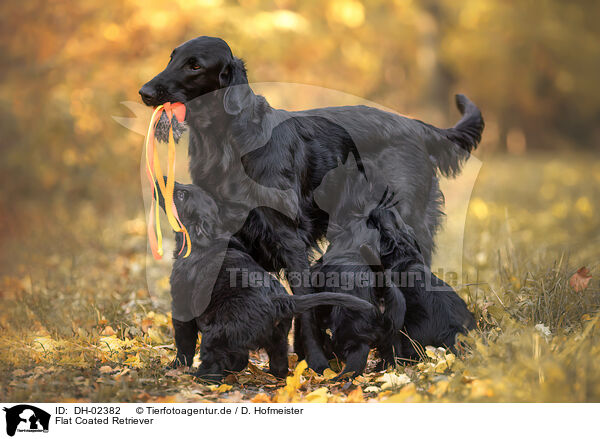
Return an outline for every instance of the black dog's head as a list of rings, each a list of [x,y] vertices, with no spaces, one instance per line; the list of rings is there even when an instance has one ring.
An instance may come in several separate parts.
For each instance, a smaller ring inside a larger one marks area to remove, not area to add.
[[[180,221],[187,230],[190,236],[193,251],[194,246],[205,247],[216,239],[220,237],[221,233],[218,227],[219,222],[219,210],[213,198],[198,186],[191,184],[183,184],[175,182],[173,195],[173,199]],[[158,199],[158,203],[164,211],[165,205],[164,199],[159,190]],[[183,237],[181,233],[177,233],[177,248],[181,247]]]
[[[203,36],[186,42],[173,50],[170,60],[166,68],[143,86],[139,92],[144,103],[149,106],[156,106],[169,102],[177,102],[186,103],[198,97],[218,90],[228,88],[224,92],[222,98],[225,111],[230,114],[235,114],[240,111],[248,94],[247,77],[243,61],[233,56],[231,50],[226,42],[219,38]]]

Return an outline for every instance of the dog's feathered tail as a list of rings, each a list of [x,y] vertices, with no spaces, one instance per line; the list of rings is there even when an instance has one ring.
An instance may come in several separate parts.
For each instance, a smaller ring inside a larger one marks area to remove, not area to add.
[[[378,285],[374,288],[377,294],[383,301],[384,305],[384,310],[383,315],[391,321],[394,329],[403,329],[406,312],[406,301],[404,296],[398,287],[394,285]],[[360,248],[361,255],[374,272],[384,273],[386,271],[370,246],[362,244]]]
[[[315,307],[322,306],[339,306],[350,310],[367,312],[376,310],[372,304],[366,301],[348,294],[328,292],[323,292],[319,293],[300,296],[294,295],[278,297],[272,300],[278,305],[281,318],[288,318],[307,311]]]
[[[481,113],[477,106],[464,95],[458,93],[455,98],[457,107],[463,116],[454,127],[446,129],[441,129],[427,124],[423,124],[435,131],[442,139],[436,138],[431,138],[426,142],[427,150],[442,175],[452,177],[458,174],[464,161],[468,158],[471,151],[477,147],[480,141],[485,124]]]

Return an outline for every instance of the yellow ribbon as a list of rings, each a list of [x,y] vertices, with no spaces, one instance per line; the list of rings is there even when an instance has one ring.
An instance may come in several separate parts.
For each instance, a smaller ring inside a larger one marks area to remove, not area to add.
[[[170,104],[157,106],[152,115],[146,138],[145,150],[147,175],[153,187],[153,194],[148,223],[148,237],[153,257],[158,260],[163,257],[162,236],[160,221],[159,210],[156,206],[156,202],[160,189],[165,203],[165,211],[169,222],[174,231],[184,233],[184,242],[179,254],[187,247],[184,257],[188,257],[191,251],[191,241],[188,232],[179,219],[176,207],[173,199],[176,152],[172,124],[169,128],[168,139],[168,156],[167,183],[165,184],[159,158],[158,151],[154,144],[154,136],[156,125],[164,110],[171,122],[171,111]]]

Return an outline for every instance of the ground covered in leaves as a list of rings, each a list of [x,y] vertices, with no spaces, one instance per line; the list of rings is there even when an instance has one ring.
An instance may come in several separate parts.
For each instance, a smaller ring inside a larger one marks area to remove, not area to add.
[[[146,237],[141,202],[133,203],[139,213],[84,202],[77,206],[42,209],[33,203],[21,207],[19,227],[2,236],[0,292],[0,401],[27,401],[290,402],[517,402],[600,401],[600,294],[598,286],[600,251],[600,159],[570,155],[555,157],[504,157],[485,160],[471,199],[465,229],[462,276],[455,286],[477,318],[479,328],[463,338],[464,352],[457,356],[438,348],[424,347],[421,361],[378,373],[368,373],[350,382],[330,382],[339,365],[334,364],[323,376],[315,374],[290,354],[290,376],[283,382],[264,372],[266,356],[261,351],[253,354],[248,368],[217,386],[196,381],[183,370],[166,369],[174,354],[167,295],[149,295],[146,284]]]

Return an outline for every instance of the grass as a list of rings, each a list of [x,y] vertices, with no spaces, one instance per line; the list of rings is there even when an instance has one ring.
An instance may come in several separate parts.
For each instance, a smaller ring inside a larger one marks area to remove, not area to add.
[[[368,373],[349,383],[331,383],[326,376],[315,375],[290,355],[290,367],[297,372],[284,383],[261,371],[266,357],[261,352],[252,355],[250,368],[218,386],[197,382],[181,371],[168,371],[165,367],[174,355],[168,300],[163,278],[161,290],[151,295],[147,290],[145,226],[142,213],[132,215],[127,209],[100,209],[89,201],[64,210],[58,206],[44,212],[33,203],[20,210],[22,227],[12,228],[2,241],[0,292],[0,400],[5,401],[275,401],[357,402],[364,401],[583,402],[600,401],[600,295],[597,272],[600,259],[600,159],[567,155],[559,156],[497,157],[484,161],[472,194],[464,230],[463,251],[452,261],[439,254],[433,266],[462,264],[462,273],[453,283],[477,318],[479,328],[461,339],[461,353],[457,357],[439,349],[426,348],[421,362],[378,373]],[[579,266],[587,266],[594,276],[585,291],[575,291],[568,282]],[[163,277],[169,261],[149,269],[149,276]],[[448,226],[439,241],[457,233],[450,223],[455,213],[450,207]]]

